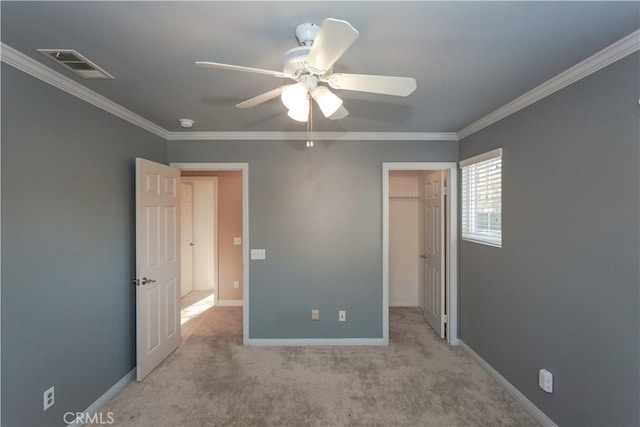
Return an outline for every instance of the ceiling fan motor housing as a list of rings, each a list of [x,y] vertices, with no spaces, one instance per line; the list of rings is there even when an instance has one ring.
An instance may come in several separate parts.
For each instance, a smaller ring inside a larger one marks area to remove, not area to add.
[[[311,46],[320,28],[317,24],[309,23],[304,23],[297,26],[295,30],[295,35],[300,45],[305,46]]]
[[[283,56],[283,72],[294,76],[298,76],[305,71],[305,64],[312,46],[298,46],[286,52]]]

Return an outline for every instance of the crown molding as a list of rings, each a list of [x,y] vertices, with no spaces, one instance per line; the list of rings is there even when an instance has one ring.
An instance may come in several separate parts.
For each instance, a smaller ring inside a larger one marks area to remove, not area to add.
[[[325,140],[394,141],[458,141],[536,102],[593,73],[635,52],[640,50],[640,29],[554,77],[496,110],[456,132],[316,132],[311,135],[313,140]],[[250,141],[263,140],[307,140],[309,136],[307,132],[171,132],[146,119],[59,73],[0,41],[0,60],[7,64],[116,116],[167,140],[174,141],[204,140],[215,141],[244,140]]]
[[[640,46],[640,29],[636,31],[607,47],[581,62],[559,74],[501,107],[491,113],[472,123],[457,132],[458,139],[461,140],[478,131],[562,89],[639,50]]]
[[[307,132],[170,132],[165,129],[61,74],[0,41],[0,60],[5,63],[59,89],[133,124],[167,140],[208,140],[212,141],[233,140],[309,140]],[[434,133],[428,132],[424,133],[406,132],[389,133],[385,132],[319,132],[311,134],[314,140],[414,141],[431,141],[435,140],[454,141],[458,140],[455,132]]]
[[[168,132],[166,140],[175,141],[187,141],[200,140],[219,141],[242,140],[253,141],[276,140],[305,140],[312,139],[316,141],[322,140],[343,141],[351,140],[364,141],[459,141],[455,132],[443,132],[439,133],[427,132],[316,132],[312,132],[310,136],[307,132]]]
[[[141,128],[166,139],[168,132],[163,128],[123,107],[118,104],[63,75],[55,71],[9,46],[0,42],[0,60],[5,63],[38,79],[70,94]]]

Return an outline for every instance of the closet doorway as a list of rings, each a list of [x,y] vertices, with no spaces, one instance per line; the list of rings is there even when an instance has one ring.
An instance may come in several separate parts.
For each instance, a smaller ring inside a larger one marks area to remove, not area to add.
[[[426,321],[442,339],[453,345],[457,344],[457,226],[456,218],[457,169],[456,163],[383,163],[383,304],[384,340],[388,343],[388,306],[419,307],[423,312]]]
[[[446,206],[447,172],[442,170],[429,171],[390,171],[389,176],[389,305],[399,307],[419,307],[423,312],[425,320],[441,338],[445,339],[447,323],[445,282],[446,278]]]

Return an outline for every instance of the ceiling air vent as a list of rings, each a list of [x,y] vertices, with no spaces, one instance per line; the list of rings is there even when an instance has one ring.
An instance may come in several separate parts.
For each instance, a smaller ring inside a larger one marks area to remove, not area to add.
[[[87,59],[75,50],[65,49],[38,49],[38,51],[78,75],[86,79],[114,79],[114,77]]]

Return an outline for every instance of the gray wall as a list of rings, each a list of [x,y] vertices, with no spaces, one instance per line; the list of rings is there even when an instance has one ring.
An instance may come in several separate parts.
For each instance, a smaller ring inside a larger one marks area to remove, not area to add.
[[[557,423],[565,425],[639,425],[640,344],[639,339],[639,189],[639,57],[636,53],[461,141],[460,159],[503,146],[503,247],[499,249],[460,241],[460,333],[463,340]],[[538,369],[545,367],[555,374],[555,392],[549,395],[537,387]]]
[[[61,425],[63,412],[84,410],[135,366],[134,288],[128,283],[134,275],[133,158],[139,156],[162,162],[249,162],[250,247],[267,249],[267,260],[250,262],[251,338],[378,338],[382,337],[381,204],[382,161],[451,161],[458,158],[456,142],[316,142],[316,148],[304,149],[304,141],[166,142],[3,64],[2,71],[2,425]],[[497,249],[460,241],[460,333],[463,340],[560,425],[639,425],[639,285],[639,178],[638,79],[639,58],[637,53],[460,142],[460,159],[498,147],[504,147],[503,249]],[[544,366],[555,373],[555,394],[547,395],[537,387],[537,371]],[[56,385],[56,406],[42,413],[42,391]],[[321,322],[310,322],[309,310],[320,308]],[[337,323],[338,309],[347,309],[347,323]]]
[[[250,317],[249,338],[382,338],[382,162],[387,161],[455,161],[457,157],[457,143],[444,141],[414,142],[317,141],[313,149],[305,149],[305,141],[237,141],[219,142],[169,141],[168,154],[170,162],[249,162],[249,248],[266,248],[266,260],[250,262]],[[311,322],[309,311],[314,308],[320,309],[320,321]],[[337,322],[337,311],[347,310],[347,323]]]
[[[83,411],[135,366],[135,288],[129,283],[135,276],[134,157],[139,156],[162,162],[166,161],[166,141],[3,64],[2,69],[2,335],[2,426],[62,425],[65,411]],[[53,385],[56,391],[56,404],[43,413],[43,391]]]

